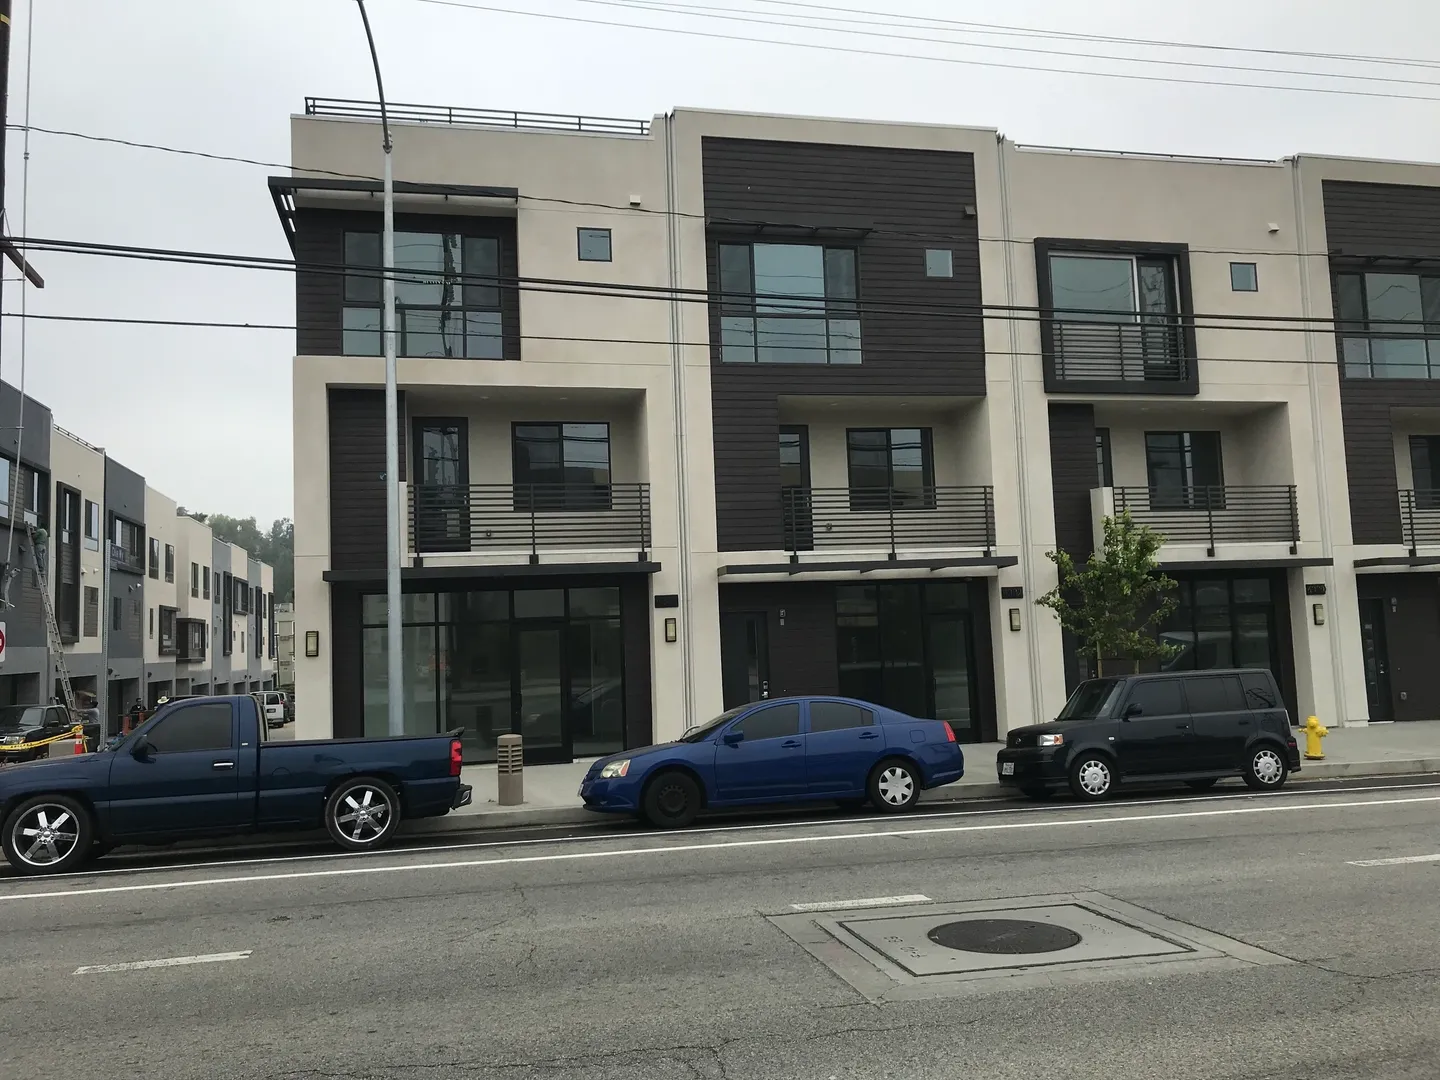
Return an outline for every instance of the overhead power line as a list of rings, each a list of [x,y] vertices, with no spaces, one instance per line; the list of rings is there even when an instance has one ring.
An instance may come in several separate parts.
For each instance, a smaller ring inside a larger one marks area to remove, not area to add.
[[[577,24],[636,30],[715,40],[765,44],[840,54],[921,61],[1004,70],[1027,71],[1117,80],[1190,86],[1206,86],[1364,97],[1392,100],[1440,101],[1440,96],[1326,87],[1181,78],[1132,72],[1115,72],[1025,64],[957,57],[897,52],[787,39],[765,38],[690,29],[524,10],[452,0],[414,0],[414,2],[464,10],[511,15]]]

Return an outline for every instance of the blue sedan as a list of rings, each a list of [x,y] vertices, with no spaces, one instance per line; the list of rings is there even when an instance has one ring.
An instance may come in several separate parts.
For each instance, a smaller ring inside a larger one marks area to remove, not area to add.
[[[675,742],[635,749],[597,760],[586,774],[579,792],[587,809],[599,812],[636,814],[660,827],[684,827],[704,809],[768,804],[828,801],[858,808],[867,800],[883,813],[912,809],[921,791],[961,779],[965,763],[953,729],[944,721],[919,719],[865,702],[835,697],[802,697],[762,701],[733,709],[689,731]]]

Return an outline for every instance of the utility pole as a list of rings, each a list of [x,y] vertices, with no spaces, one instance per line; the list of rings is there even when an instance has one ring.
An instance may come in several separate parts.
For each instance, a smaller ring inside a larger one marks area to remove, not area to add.
[[[387,554],[386,567],[387,597],[387,682],[388,732],[392,737],[404,734],[402,633],[401,629],[400,528],[398,444],[398,408],[395,280],[393,270],[395,264],[394,205],[392,143],[378,54],[363,0],[357,0],[365,30],[374,68],[381,112],[384,157],[382,270],[383,278],[382,334],[384,343],[386,436],[385,470]]]

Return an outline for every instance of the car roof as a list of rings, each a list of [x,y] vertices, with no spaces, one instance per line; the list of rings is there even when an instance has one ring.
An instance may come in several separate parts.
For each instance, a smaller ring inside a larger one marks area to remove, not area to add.
[[[864,700],[838,695],[821,694],[823,695],[792,695],[784,697],[763,699],[740,707],[744,710],[785,703],[820,702],[832,702],[846,704],[869,710],[882,715],[907,716],[895,709]]]

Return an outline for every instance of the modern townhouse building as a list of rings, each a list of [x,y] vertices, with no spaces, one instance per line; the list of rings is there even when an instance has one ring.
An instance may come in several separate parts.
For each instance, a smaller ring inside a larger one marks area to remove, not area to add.
[[[112,721],[137,702],[144,703],[146,644],[145,583],[149,559],[146,537],[146,485],[143,477],[107,456],[105,463],[105,514],[107,525],[109,569],[105,643],[108,669],[108,712]]]
[[[177,553],[180,526],[176,511],[176,502],[146,484],[147,573],[144,585],[144,596],[146,620],[144,648],[145,660],[145,697],[147,705],[174,694],[178,665],[177,628],[180,588]]]
[[[192,516],[181,514],[175,518],[178,588],[175,645],[176,675],[175,690],[176,694],[206,694],[211,691],[212,671],[210,660],[211,634],[210,628],[212,601],[211,561],[213,549],[212,533],[208,526]]]
[[[33,572],[29,528],[49,521],[52,422],[51,409],[6,384],[0,384],[0,481],[0,563],[0,592],[7,604],[0,619],[5,625],[5,660],[0,666],[0,705],[23,704],[35,701],[45,692],[47,663],[47,635],[40,585]]]
[[[992,130],[682,111],[645,123],[417,109],[392,122],[395,137],[406,721],[412,731],[464,727],[471,759],[491,758],[498,733],[522,732],[530,761],[560,760],[671,737],[731,704],[790,693],[841,693],[948,720],[963,739],[987,740],[1054,713],[1087,666],[1034,599],[1056,583],[1049,550],[1089,556],[1105,516],[1124,510],[1167,535],[1161,563],[1180,584],[1180,605],[1161,630],[1180,669],[1262,665],[1275,671],[1291,711],[1340,722],[1440,714],[1440,684],[1403,655],[1414,632],[1440,642],[1440,540],[1427,400],[1390,377],[1420,378],[1431,313],[1423,268],[1393,281],[1397,247],[1431,204],[1374,191],[1337,202],[1367,167],[1380,183],[1421,183],[1426,169],[1299,159],[1245,162],[1019,147]],[[314,99],[292,123],[293,175],[269,183],[297,261],[296,448],[296,680],[304,736],[381,734],[386,726],[384,409],[379,314],[379,184],[380,163],[378,109]],[[1336,229],[1375,266],[1336,254]]]
[[[294,607],[293,603],[276,604],[275,629],[276,657],[276,677],[278,687],[291,692],[294,688],[295,640]]]
[[[106,678],[103,647],[107,546],[103,514],[106,458],[103,451],[57,425],[52,428],[51,461],[54,484],[54,526],[50,546],[51,577],[58,628],[65,650],[65,663],[75,689],[100,698],[101,680]],[[58,686],[50,691],[59,696]]]

